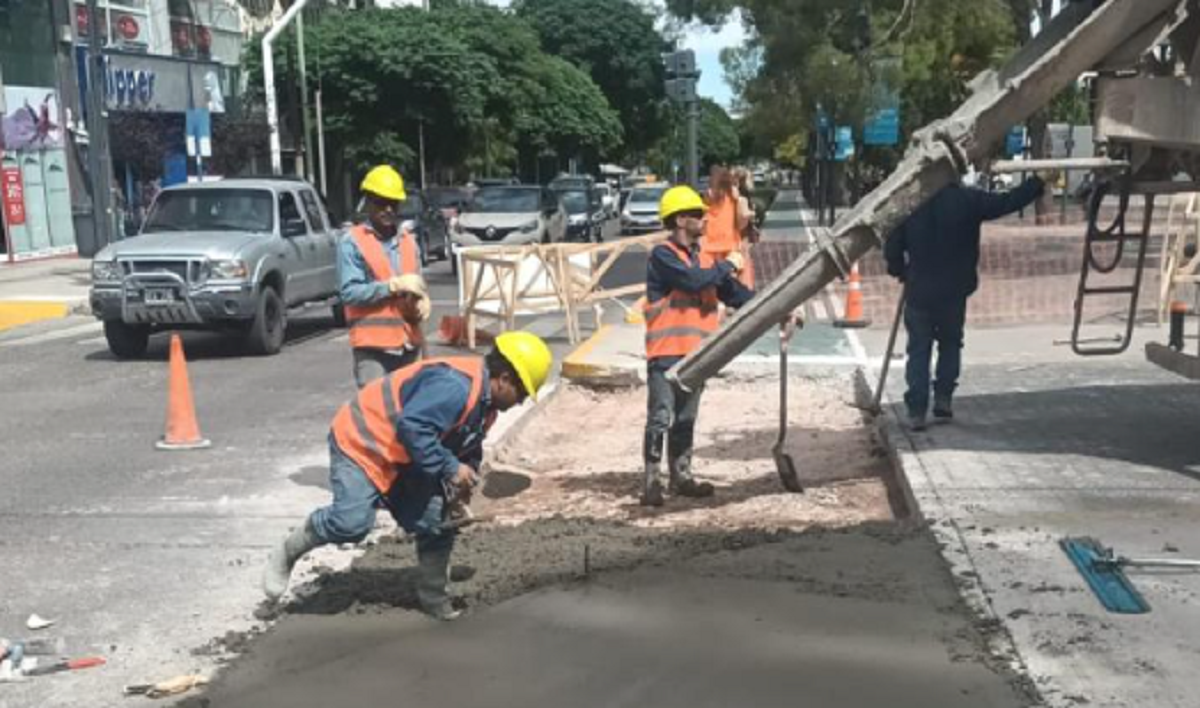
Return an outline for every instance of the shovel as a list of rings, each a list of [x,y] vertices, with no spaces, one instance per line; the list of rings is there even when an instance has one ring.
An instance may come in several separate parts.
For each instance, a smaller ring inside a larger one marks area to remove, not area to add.
[[[790,340],[800,320],[795,317],[790,317],[780,324],[780,423],[779,434],[772,451],[777,471],[784,487],[788,492],[803,493],[804,489],[800,482],[796,465],[791,455],[784,451],[788,424],[788,352]]]

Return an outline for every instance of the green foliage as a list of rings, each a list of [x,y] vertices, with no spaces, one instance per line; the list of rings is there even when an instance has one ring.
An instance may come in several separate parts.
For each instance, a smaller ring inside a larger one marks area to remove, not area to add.
[[[619,115],[629,149],[634,152],[642,151],[665,133],[664,78],[661,54],[670,49],[655,27],[655,18],[630,0],[517,0],[514,5],[517,15],[528,22],[536,31],[546,52],[569,61],[590,76]]]
[[[1048,118],[1050,122],[1078,125],[1092,125],[1090,98],[1087,90],[1083,85],[1077,84],[1069,87],[1056,96],[1050,105],[1048,111]]]
[[[702,175],[714,164],[732,164],[737,162],[741,155],[741,144],[737,124],[719,104],[707,99],[700,99],[697,126],[697,144]],[[683,169],[682,161],[686,148],[687,125],[685,112],[679,108],[673,108],[667,116],[668,134],[648,150],[646,161],[651,168],[664,175],[673,176],[674,168]]]

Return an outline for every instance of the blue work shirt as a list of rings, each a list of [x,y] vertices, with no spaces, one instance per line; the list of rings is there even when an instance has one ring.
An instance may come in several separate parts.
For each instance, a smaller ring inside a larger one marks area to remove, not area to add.
[[[689,262],[684,262],[673,248],[661,243],[651,251],[647,266],[646,296],[648,302],[654,303],[676,290],[691,294],[698,294],[709,288],[715,287],[718,299],[730,308],[740,307],[754,297],[754,292],[737,280],[732,264],[727,261],[721,261],[711,268],[700,267],[700,248],[698,244],[688,247]],[[667,370],[683,358],[671,356],[653,358],[648,361],[648,368]]]
[[[484,367],[481,394],[462,427],[447,436],[459,420],[469,400],[472,379],[447,365],[426,366],[401,387],[402,413],[397,425],[397,434],[412,460],[401,472],[402,476],[416,474],[446,482],[456,474],[460,463],[468,465],[477,470],[482,462],[484,427],[490,405],[489,375]]]
[[[376,304],[390,298],[388,282],[376,280],[367,266],[365,259],[347,229],[341,236],[338,242],[338,252],[337,267],[340,299],[345,304],[362,306]],[[400,242],[404,231],[400,228],[394,238],[380,241],[391,263],[393,272],[400,273]],[[361,225],[377,237],[377,233],[367,222]]]
[[[906,282],[906,297],[911,304],[926,309],[949,306],[966,300],[978,287],[978,268],[982,223],[999,218],[1029,205],[1042,195],[1045,185],[1041,179],[1033,177],[1009,192],[993,193],[956,184],[945,187],[910,215],[888,238],[884,247],[888,273]]]

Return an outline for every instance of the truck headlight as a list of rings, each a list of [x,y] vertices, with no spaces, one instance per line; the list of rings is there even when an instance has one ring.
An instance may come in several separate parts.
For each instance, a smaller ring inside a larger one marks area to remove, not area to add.
[[[121,266],[115,261],[93,261],[92,268],[92,276],[93,282],[118,282],[122,280],[123,274]]]
[[[249,272],[246,263],[241,260],[214,260],[209,263],[210,278],[221,280],[244,280],[248,278]]]

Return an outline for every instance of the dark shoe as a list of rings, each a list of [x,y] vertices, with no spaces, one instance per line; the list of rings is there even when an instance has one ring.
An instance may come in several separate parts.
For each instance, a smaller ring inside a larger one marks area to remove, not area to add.
[[[933,408],[933,416],[938,419],[947,420],[953,419],[953,414],[951,398],[948,396],[936,396]]]
[[[697,482],[693,479],[686,479],[679,482],[673,483],[670,488],[670,494],[678,496],[696,498],[707,498],[714,495],[715,489],[712,484],[705,482]]]
[[[646,485],[640,497],[639,502],[641,506],[652,507],[662,507],[665,502],[663,491],[661,483],[656,480]]]
[[[927,427],[927,422],[925,413],[917,413],[909,412],[907,418],[907,423],[910,430],[916,432],[926,431]]]

